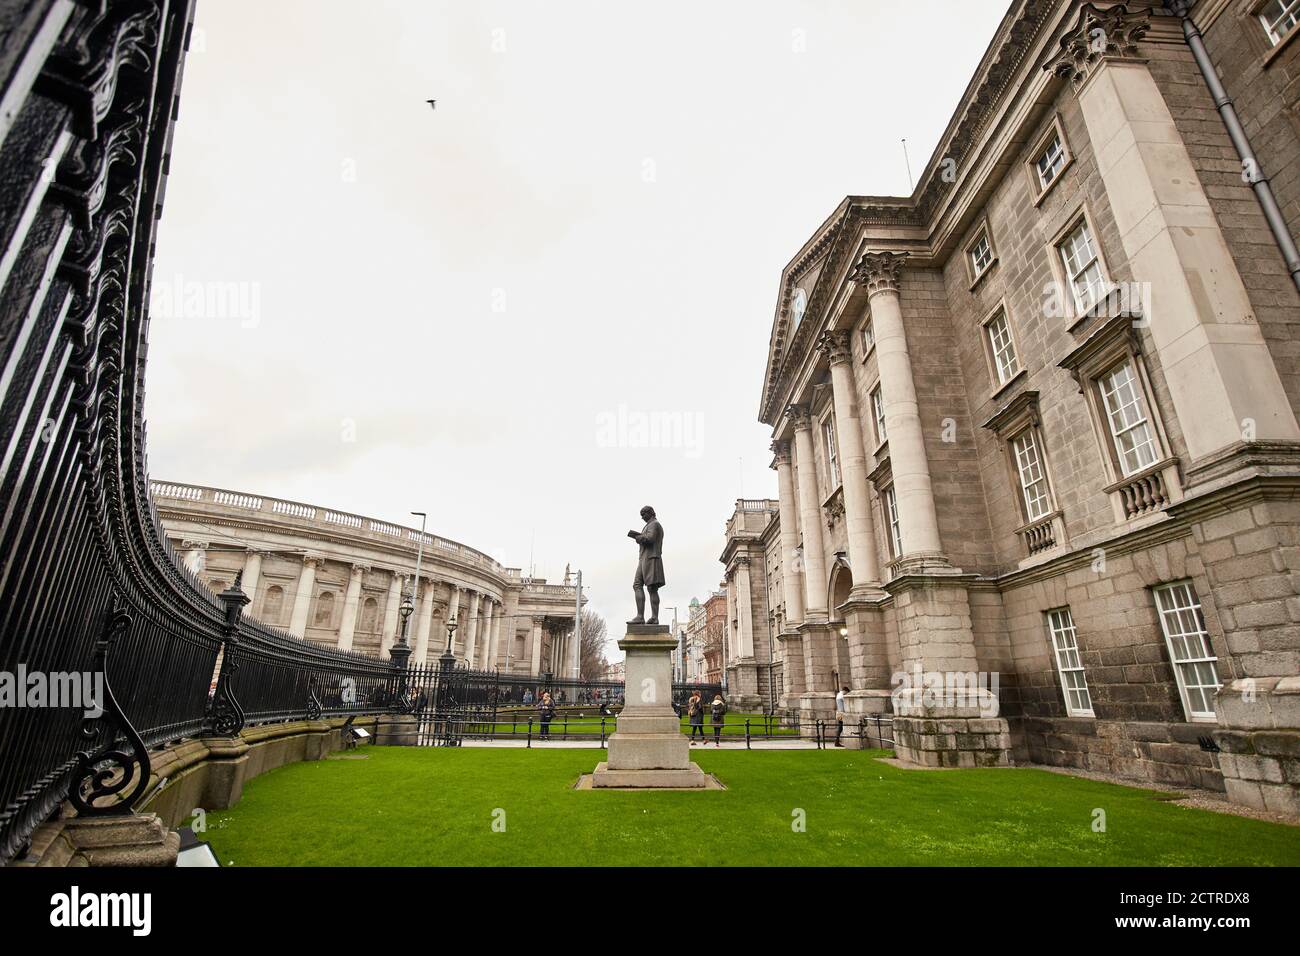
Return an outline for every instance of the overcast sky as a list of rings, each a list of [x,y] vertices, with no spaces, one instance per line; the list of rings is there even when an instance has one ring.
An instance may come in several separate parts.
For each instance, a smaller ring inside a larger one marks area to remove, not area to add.
[[[738,497],[776,497],[767,430],[756,418],[780,271],[845,194],[908,194],[901,139],[906,137],[914,174],[922,170],[1007,5],[1006,0],[862,0],[838,2],[379,2],[346,0],[200,0],[159,235],[146,411],[153,476],[278,496],[408,524],[410,510],[428,511],[430,529],[558,582],[567,563],[584,570],[588,597],[617,638],[629,616],[639,507],[654,504],[666,529],[664,620],[719,585],[724,523]]]

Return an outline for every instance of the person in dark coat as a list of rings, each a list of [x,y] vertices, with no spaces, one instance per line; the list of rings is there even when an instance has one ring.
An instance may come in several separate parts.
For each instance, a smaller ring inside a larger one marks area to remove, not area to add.
[[[705,705],[700,694],[697,689],[692,694],[687,703],[687,709],[690,728],[690,742],[693,747],[697,733],[702,744],[707,743],[703,729]]]
[[[725,714],[727,710],[727,706],[721,694],[716,693],[713,701],[710,706],[711,716],[711,721],[713,726],[715,746],[720,747],[720,737],[725,720]]]
[[[549,732],[550,722],[555,717],[556,707],[549,692],[543,692],[541,699],[538,704],[538,708],[540,723],[540,739],[549,741]]]

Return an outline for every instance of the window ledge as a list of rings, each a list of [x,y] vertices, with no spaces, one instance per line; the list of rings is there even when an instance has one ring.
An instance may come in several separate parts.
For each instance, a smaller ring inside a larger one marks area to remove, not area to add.
[[[997,401],[1006,393],[1021,384],[1027,379],[1028,371],[1027,367],[1022,367],[1018,372],[1001,385],[994,389],[990,396],[990,400]]]
[[[969,285],[969,291],[973,292],[994,269],[999,264],[999,257],[995,254],[983,270],[974,276]]]
[[[1261,63],[1262,69],[1268,69],[1276,59],[1300,31],[1300,24],[1290,30],[1276,45],[1272,45],[1263,58]]]

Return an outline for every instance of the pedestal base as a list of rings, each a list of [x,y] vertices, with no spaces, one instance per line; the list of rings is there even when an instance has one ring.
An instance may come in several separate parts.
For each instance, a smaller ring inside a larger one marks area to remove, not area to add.
[[[608,759],[597,766],[591,778],[593,788],[637,788],[706,789],[710,780],[689,758],[689,742],[681,732],[679,719],[672,708],[672,653],[678,645],[666,625],[629,625],[626,638],[618,642],[625,653],[625,707],[617,718],[616,731],[608,740]]]

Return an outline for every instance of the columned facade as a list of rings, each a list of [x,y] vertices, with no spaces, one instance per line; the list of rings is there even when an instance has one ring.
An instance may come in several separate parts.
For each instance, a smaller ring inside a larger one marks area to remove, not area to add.
[[[388,657],[402,630],[400,608],[408,594],[413,603],[407,634],[411,666],[435,666],[447,647],[447,623],[455,618],[457,626],[451,652],[468,667],[541,676],[533,667],[532,620],[537,616],[548,628],[571,627],[576,589],[526,576],[465,545],[426,533],[421,546],[420,531],[312,505],[227,490],[159,481],[152,484],[161,524],[190,572],[217,594],[239,577],[242,589],[251,599],[247,615],[318,644],[353,652]],[[413,581],[419,551],[420,581]]]
[[[1300,48],[1263,32],[1251,4],[1192,3],[1215,69],[1202,75],[1179,18],[1158,7],[1024,0],[1012,4],[914,194],[898,198],[847,197],[785,267],[773,320],[758,418],[771,427],[778,506],[764,534],[773,542],[765,572],[768,622],[783,653],[780,710],[804,721],[833,718],[830,693],[848,684],[848,715],[892,710],[897,754],[917,764],[965,766],[1024,761],[1096,769],[1172,785],[1210,787],[1253,806],[1300,810],[1300,560],[1291,544],[1300,537],[1300,354],[1293,348],[1300,300],[1276,233],[1300,231],[1300,181],[1284,172],[1300,153],[1296,108],[1285,80],[1300,64]],[[1210,88],[1225,84],[1256,150],[1241,169]],[[740,563],[724,554],[730,588],[741,591]],[[1270,174],[1275,203],[1257,188]]]

